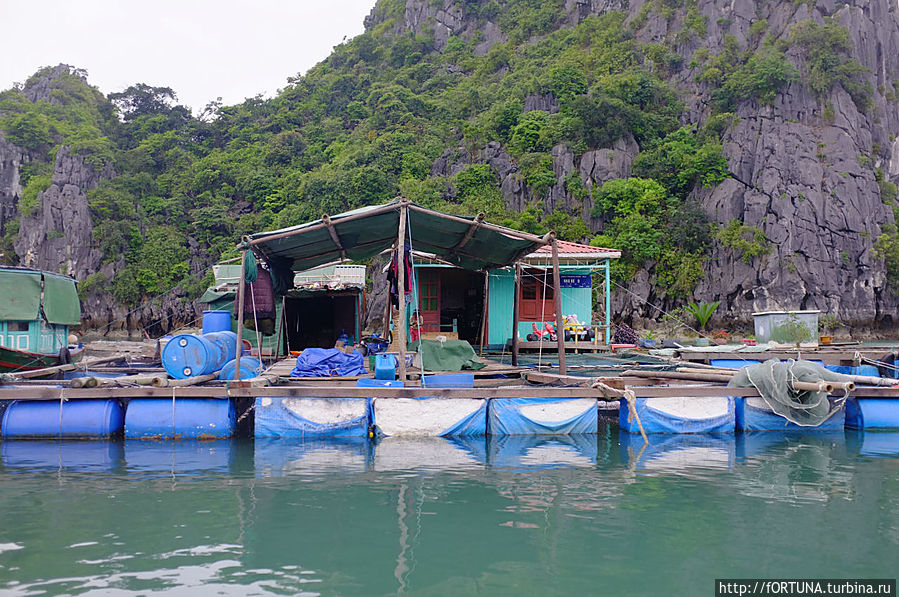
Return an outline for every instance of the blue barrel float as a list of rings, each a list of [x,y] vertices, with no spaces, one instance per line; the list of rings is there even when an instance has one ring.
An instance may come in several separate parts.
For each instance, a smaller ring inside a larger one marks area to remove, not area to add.
[[[202,334],[206,334],[223,331],[231,331],[232,316],[230,311],[222,310],[204,310],[202,318]]]
[[[181,379],[209,374],[218,371],[227,363],[235,358],[236,352],[237,335],[230,331],[221,331],[201,335],[181,334],[173,337],[165,346],[162,352],[162,364],[166,371],[172,378]]]
[[[147,398],[130,400],[126,414],[124,428],[126,438],[133,439],[222,439],[231,437],[235,434],[236,424],[236,411],[232,400],[225,398],[180,398],[174,399]]]
[[[845,426],[852,429],[899,429],[899,399],[891,398],[852,398],[846,401],[845,416]]]
[[[248,379],[259,376],[264,371],[264,367],[259,359],[247,356],[242,356],[240,363],[240,373],[239,380]],[[223,381],[233,380],[235,376],[236,359],[232,359],[225,364],[220,370],[219,379]]]
[[[118,400],[110,399],[85,399],[66,401],[15,401],[7,407],[0,424],[3,438],[107,438],[121,433],[124,425],[124,410]]]

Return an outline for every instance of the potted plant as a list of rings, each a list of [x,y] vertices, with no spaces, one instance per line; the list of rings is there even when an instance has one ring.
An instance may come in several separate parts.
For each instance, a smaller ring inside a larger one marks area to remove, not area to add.
[[[727,331],[721,329],[712,331],[709,335],[716,345],[723,345],[727,343],[729,335]]]
[[[705,338],[705,328],[712,315],[719,305],[721,301],[716,301],[712,303],[699,302],[698,303],[690,301],[684,309],[695,318],[699,327],[699,332],[700,336],[697,340],[697,346],[708,346],[708,338]]]
[[[818,339],[822,345],[830,345],[833,340],[833,332],[836,327],[843,325],[841,321],[834,315],[830,314],[824,314],[819,320],[822,332]]]
[[[793,344],[797,349],[800,348],[802,342],[813,340],[813,331],[801,320],[795,314],[791,313],[782,321],[772,329],[771,337],[771,341],[783,344]]]

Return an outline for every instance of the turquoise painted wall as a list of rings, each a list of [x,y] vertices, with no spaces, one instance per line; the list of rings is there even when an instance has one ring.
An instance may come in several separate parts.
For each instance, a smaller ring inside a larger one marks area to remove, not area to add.
[[[488,293],[488,345],[496,345],[503,344],[512,337],[514,289],[514,272],[510,270],[494,270],[489,272]]]
[[[53,324],[48,324],[42,321],[37,320],[28,322],[28,331],[11,330],[10,322],[0,322],[0,345],[15,349],[44,354],[55,354],[68,343],[68,326]]]
[[[514,288],[514,272],[510,270],[496,270],[490,272],[489,292],[488,345],[500,345],[511,341],[512,335]],[[592,288],[562,288],[562,315],[576,315],[581,323],[590,323],[592,318]],[[533,331],[532,320],[521,320],[519,324],[519,338],[524,341],[528,333]],[[562,267],[561,274],[582,274],[587,273],[582,269],[569,269]],[[548,313],[545,321],[553,321],[552,313]]]

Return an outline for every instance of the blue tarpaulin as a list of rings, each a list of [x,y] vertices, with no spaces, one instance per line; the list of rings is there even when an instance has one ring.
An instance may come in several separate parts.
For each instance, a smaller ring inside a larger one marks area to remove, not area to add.
[[[716,407],[711,413],[705,412],[702,405],[719,402],[718,398],[711,399],[689,398],[689,403],[695,406],[695,413],[673,413],[661,408],[673,399],[667,398],[651,398],[637,397],[635,401],[635,410],[646,434],[657,433],[733,433],[735,428],[735,410],[733,398],[727,398],[723,413]],[[628,405],[628,399],[624,398],[620,401],[619,424],[621,429],[629,433],[640,434],[640,428]]]
[[[362,355],[354,350],[352,354],[347,354],[337,349],[307,348],[298,356],[295,368],[290,373],[290,377],[318,377],[341,376],[339,377],[362,375],[366,373]]]
[[[313,398],[293,399],[258,397],[255,403],[255,427],[254,436],[259,438],[270,437],[367,437],[371,417],[371,404],[368,398]]]
[[[524,399],[499,398],[490,400],[489,431],[490,435],[536,435],[559,434],[597,434],[598,413],[596,400],[553,398],[530,398]]]

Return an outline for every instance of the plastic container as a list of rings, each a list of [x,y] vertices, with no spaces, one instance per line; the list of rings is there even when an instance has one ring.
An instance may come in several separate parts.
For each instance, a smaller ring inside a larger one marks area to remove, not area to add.
[[[453,373],[455,374],[424,375],[422,386],[429,388],[473,388],[474,377],[474,373]]]
[[[256,377],[264,371],[264,367],[260,360],[253,357],[246,356],[242,356],[240,364],[240,374],[239,379],[248,379]],[[225,381],[233,380],[235,375],[235,370],[236,358],[223,365],[218,379]]]
[[[133,439],[217,439],[233,437],[236,427],[236,413],[234,405],[230,399],[206,398],[202,399],[180,398],[175,400],[154,398],[132,399],[129,403],[125,419],[125,437]]]
[[[202,333],[205,334],[223,331],[231,331],[232,316],[230,311],[220,310],[204,310],[202,318]]]
[[[222,331],[201,335],[182,334],[174,337],[166,344],[162,352],[162,364],[168,374],[174,379],[183,379],[212,373],[219,370],[229,361],[236,357],[236,334],[230,331]]]
[[[56,401],[15,401],[7,407],[0,425],[3,438],[49,438],[53,437],[80,438],[106,438],[122,433],[124,421],[124,410],[118,400],[110,399],[81,399],[62,402]]]
[[[392,380],[396,378],[397,359],[393,355],[377,354],[375,360],[375,379],[382,380]]]

